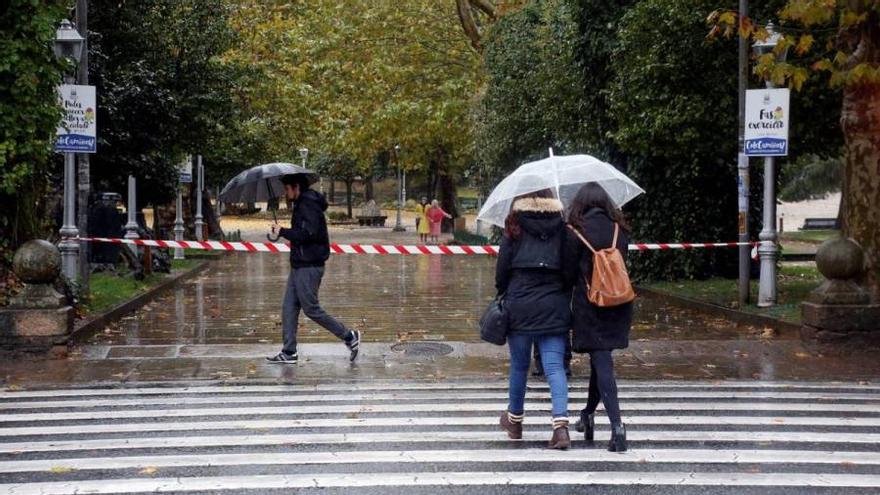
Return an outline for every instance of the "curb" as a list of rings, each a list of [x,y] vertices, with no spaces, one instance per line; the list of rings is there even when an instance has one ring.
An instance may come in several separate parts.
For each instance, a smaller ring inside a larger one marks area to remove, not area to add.
[[[748,313],[706,302],[697,300],[642,286],[636,286],[637,295],[651,299],[660,300],[681,307],[695,310],[726,318],[740,324],[771,327],[780,332],[792,332],[794,338],[799,338],[799,333],[802,325],[769,316]]]
[[[88,338],[111,322],[143,306],[164,291],[174,287],[203,271],[210,265],[209,261],[203,261],[191,269],[169,278],[133,298],[88,319],[80,325],[75,327],[66,339],[68,343],[80,341]]]

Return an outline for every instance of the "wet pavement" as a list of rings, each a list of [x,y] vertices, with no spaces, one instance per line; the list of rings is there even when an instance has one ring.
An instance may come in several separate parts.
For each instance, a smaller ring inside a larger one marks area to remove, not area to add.
[[[399,256],[335,255],[329,260],[321,292],[322,305],[346,324],[363,331],[363,357],[355,364],[349,364],[344,346],[303,316],[300,331],[300,365],[284,366],[268,364],[262,357],[277,352],[280,342],[280,305],[289,268],[287,255],[237,253],[214,260],[210,268],[96,334],[79,341],[66,360],[21,359],[0,361],[0,376],[7,385],[33,386],[58,384],[220,380],[224,381],[317,382],[328,379],[361,381],[384,378],[426,380],[457,378],[504,377],[507,365],[506,349],[478,342],[478,318],[494,293],[494,258],[482,256]],[[655,300],[639,300],[629,349],[615,353],[618,373],[624,378],[683,380],[878,380],[880,371],[875,351],[817,351],[805,348],[795,335],[736,323]],[[334,242],[411,242],[412,233],[397,235],[384,230],[333,231]],[[587,375],[587,360],[576,356],[573,366],[576,377]],[[448,349],[405,348],[420,343],[448,345]]]
[[[390,342],[413,340],[479,342],[478,319],[485,306],[494,296],[494,258],[482,256],[371,256],[337,255],[328,262],[320,297],[326,310],[350,327],[362,330],[366,342]],[[231,344],[280,342],[280,306],[289,270],[286,255],[236,253],[218,260],[199,277],[186,282],[89,340],[88,344],[133,345],[176,344]],[[633,339],[756,339],[762,337],[762,330],[651,300],[639,300],[633,332]],[[306,343],[335,341],[333,335],[301,316],[300,341]]]

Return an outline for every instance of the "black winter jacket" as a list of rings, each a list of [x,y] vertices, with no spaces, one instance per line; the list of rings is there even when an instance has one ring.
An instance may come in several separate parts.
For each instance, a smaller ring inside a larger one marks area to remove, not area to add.
[[[281,228],[280,235],[291,242],[290,261],[292,268],[311,267],[319,267],[324,265],[330,254],[328,230],[324,213],[328,206],[326,199],[319,193],[310,189],[302,194],[293,204],[293,214],[290,228]]]
[[[593,254],[573,232],[568,231],[568,249],[575,264],[566,269],[577,274],[572,298],[573,330],[572,345],[574,352],[588,352],[594,350],[605,350],[622,349],[628,347],[630,330],[633,317],[633,302],[614,307],[598,307],[588,301],[586,287],[592,276],[593,264]],[[581,218],[579,227],[581,232],[597,251],[612,246],[614,224],[608,214],[602,209],[595,208],[586,212]],[[629,237],[625,231],[620,229],[617,246],[624,258],[627,259]]]
[[[562,219],[562,205],[556,199],[523,199],[516,202],[512,208],[518,213],[522,233],[519,239],[512,239],[506,234],[501,243],[496,266],[496,288],[500,294],[504,293],[504,307],[508,314],[510,332],[537,335],[567,333],[571,327],[570,292],[561,271],[566,262],[563,252],[566,238],[564,223]]]

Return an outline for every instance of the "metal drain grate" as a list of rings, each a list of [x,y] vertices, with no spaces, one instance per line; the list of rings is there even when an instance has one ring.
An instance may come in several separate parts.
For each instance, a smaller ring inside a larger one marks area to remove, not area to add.
[[[438,342],[404,342],[390,346],[393,351],[403,353],[407,355],[424,356],[441,356],[449,354],[453,352],[453,347],[447,344]]]

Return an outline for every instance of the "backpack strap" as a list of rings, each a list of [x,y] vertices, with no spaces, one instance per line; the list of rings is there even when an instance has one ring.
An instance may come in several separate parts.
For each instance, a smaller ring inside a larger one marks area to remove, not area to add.
[[[582,241],[582,243],[586,245],[593,254],[596,254],[596,250],[594,248],[589,242],[575,227],[568,223],[567,226],[570,230],[576,234],[578,238]]]
[[[618,240],[619,234],[619,225],[618,223],[614,223],[614,232],[613,239],[611,247],[613,249],[617,249]]]

